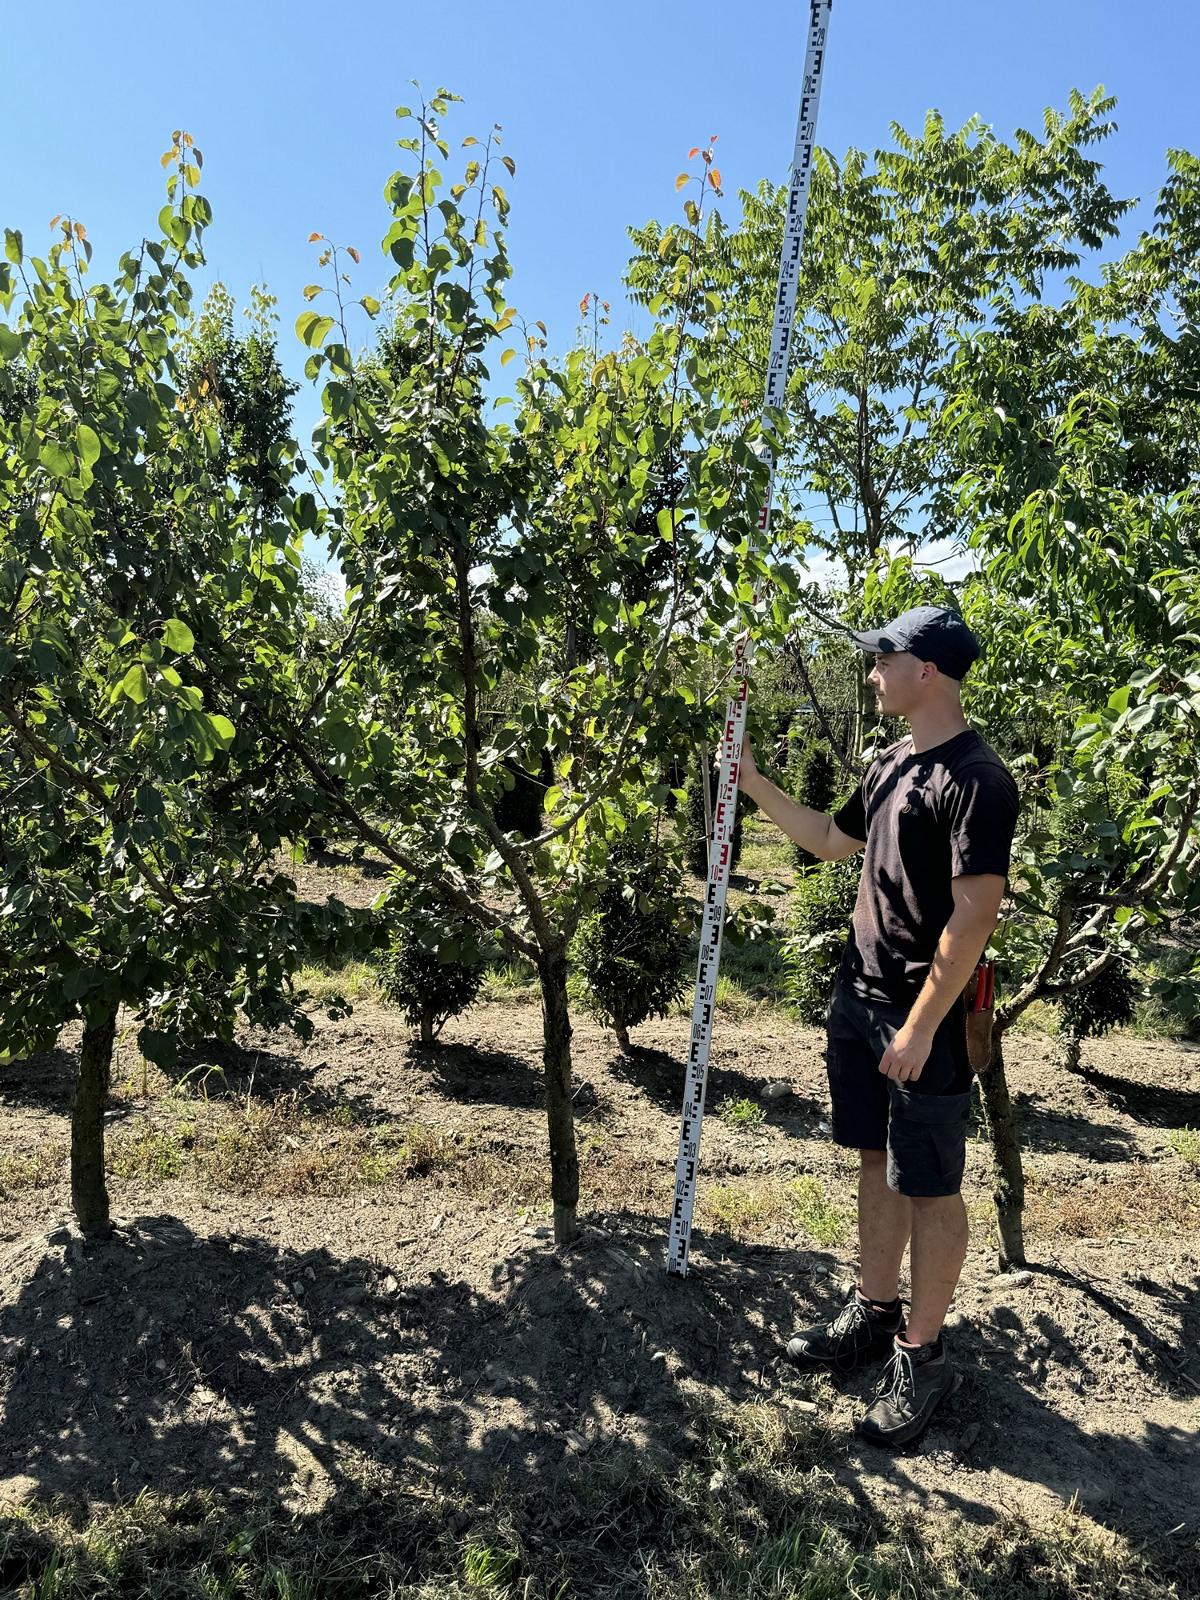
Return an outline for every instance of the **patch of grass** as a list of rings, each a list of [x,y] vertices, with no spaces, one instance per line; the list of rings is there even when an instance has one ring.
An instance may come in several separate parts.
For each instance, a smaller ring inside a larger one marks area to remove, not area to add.
[[[1185,1127],[1172,1131],[1169,1135],[1169,1144],[1182,1161],[1191,1166],[1200,1168],[1200,1129]]]
[[[738,1182],[711,1185],[702,1195],[701,1210],[709,1224],[723,1229],[734,1237],[758,1240],[784,1228],[801,1230],[816,1243],[825,1247],[836,1245],[845,1237],[849,1223],[848,1215],[830,1201],[820,1180],[809,1174],[792,1180],[769,1179],[757,1182]]]
[[[311,1001],[319,1005],[326,1005],[339,998],[355,1001],[365,1001],[380,998],[374,970],[364,961],[352,960],[336,968],[317,963],[305,964],[296,972],[295,983],[297,989],[306,991]]]
[[[67,1155],[66,1147],[55,1142],[33,1150],[0,1153],[0,1199],[18,1191],[46,1188],[53,1186],[62,1174]]]
[[[1120,1181],[1085,1187],[1075,1178],[1059,1184],[1035,1177],[1027,1182],[1026,1221],[1031,1233],[1106,1240],[1115,1236],[1162,1237],[1164,1233],[1193,1234],[1200,1231],[1200,1183],[1188,1172],[1181,1173],[1166,1166],[1125,1168]]]
[[[539,993],[536,971],[527,963],[509,963],[490,968],[485,972],[478,1000],[487,1003],[520,1005],[536,1001]]]
[[[176,1127],[165,1129],[144,1127],[137,1132],[111,1141],[108,1154],[109,1171],[115,1178],[151,1181],[166,1181],[179,1176],[195,1143],[195,1124],[185,1123]]]
[[[805,1175],[787,1184],[794,1211],[793,1220],[819,1245],[830,1247],[840,1243],[847,1233],[848,1219],[845,1213],[831,1202],[822,1183],[815,1176]]]
[[[219,1106],[198,1117],[194,1110],[171,1126],[147,1128],[112,1140],[109,1168],[115,1178],[146,1181],[182,1179],[203,1187],[231,1192],[279,1197],[312,1194],[335,1196],[423,1177],[454,1164],[461,1157],[455,1143],[440,1132],[422,1124],[372,1124],[356,1121],[348,1107],[338,1107],[333,1114],[315,1114],[287,1102],[275,1105],[252,1104],[235,1112]]]
[[[754,1131],[764,1122],[766,1115],[765,1109],[758,1103],[748,1098],[732,1099],[726,1098],[715,1107],[716,1115],[733,1127],[741,1131]]]
[[[520,1564],[520,1556],[517,1550],[469,1540],[465,1548],[463,1558],[463,1576],[466,1583],[472,1588],[488,1594],[506,1594],[518,1575]]]
[[[1196,1591],[1200,1560],[1194,1541],[1166,1536],[1140,1545],[1070,1509],[1035,1523],[1003,1510],[984,1528],[966,1519],[874,1509],[858,1490],[837,1483],[826,1469],[830,1439],[826,1426],[776,1401],[721,1410],[702,1419],[700,1446],[674,1459],[616,1444],[599,1447],[545,1481],[501,1480],[479,1495],[451,1484],[435,1499],[364,1467],[347,1472],[325,1507],[285,1517],[270,1495],[226,1504],[209,1488],[173,1498],[144,1492],[131,1501],[78,1514],[62,1502],[26,1505],[8,1514],[0,1532],[0,1588],[21,1600],[344,1600],[477,1600],[480,1594],[534,1600],[604,1595],[609,1600],[849,1600],[1159,1600]]]
[[[1013,1035],[1037,1035],[1058,1037],[1060,1019],[1058,1007],[1044,1000],[1036,1000],[1030,1004],[1013,1023],[1010,1030]]]
[[[718,977],[716,992],[716,1005],[725,1016],[733,1020],[742,1020],[761,1015],[771,1003],[760,998],[748,988],[737,975],[723,970]],[[691,985],[672,1007],[672,1014],[679,1016],[691,1016],[694,1000]]]

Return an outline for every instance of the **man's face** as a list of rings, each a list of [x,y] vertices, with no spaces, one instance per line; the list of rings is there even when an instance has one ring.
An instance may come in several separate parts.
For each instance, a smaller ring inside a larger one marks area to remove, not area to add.
[[[868,681],[875,693],[878,712],[882,715],[906,716],[921,700],[933,669],[909,652],[880,653],[874,655],[874,663],[868,677]]]

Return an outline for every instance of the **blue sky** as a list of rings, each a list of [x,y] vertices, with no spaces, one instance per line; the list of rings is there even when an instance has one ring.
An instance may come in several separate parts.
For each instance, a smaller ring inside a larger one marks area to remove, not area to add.
[[[100,274],[151,228],[163,197],[159,158],[176,126],[190,130],[206,156],[203,185],[216,213],[207,244],[211,275],[224,278],[242,305],[251,281],[264,281],[280,298],[283,359],[295,376],[303,365],[291,332],[304,285],[315,277],[308,235],[317,230],[363,251],[361,289],[378,293],[386,275],[377,243],[388,225],[381,185],[399,162],[394,106],[412,99],[408,79],[445,84],[467,99],[447,128],[455,141],[498,120],[517,167],[509,241],[516,271],[512,297],[525,317],[546,320],[557,348],[571,340],[580,296],[593,289],[614,301],[614,326],[637,319],[620,306],[627,224],[676,210],[673,182],[689,147],[718,133],[718,159],[729,195],[767,176],[783,181],[792,143],[807,6],[770,0],[742,6],[611,1],[605,8],[532,0],[521,3],[394,4],[200,0],[182,9],[130,2],[115,8],[64,0],[50,12],[15,8],[4,21],[7,67],[0,107],[0,224],[24,229],[27,247],[48,245],[50,216],[67,211],[87,224]],[[1041,108],[1101,82],[1119,96],[1119,131],[1103,154],[1115,190],[1146,199],[1129,228],[1146,225],[1168,146],[1200,147],[1200,117],[1192,78],[1200,51],[1200,7],[1192,0],[991,0],[836,0],[818,138],[835,150],[886,143],[891,119],[915,126],[934,105],[954,124],[976,111],[1006,135],[1019,123],[1039,129]],[[316,406],[304,400],[298,420],[311,427]]]

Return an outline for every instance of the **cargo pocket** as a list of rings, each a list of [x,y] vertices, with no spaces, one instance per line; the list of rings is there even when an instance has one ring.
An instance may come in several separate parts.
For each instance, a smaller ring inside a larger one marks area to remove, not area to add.
[[[970,1092],[941,1094],[924,1093],[893,1082],[890,1091],[887,1182],[892,1189],[911,1198],[939,1197],[959,1193],[964,1171]]]

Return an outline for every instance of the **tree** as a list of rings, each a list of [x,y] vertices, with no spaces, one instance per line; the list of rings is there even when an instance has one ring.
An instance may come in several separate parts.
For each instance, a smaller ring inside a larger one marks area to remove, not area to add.
[[[675,243],[674,277],[656,309],[676,315],[639,343],[599,357],[585,348],[552,365],[535,333],[522,334],[526,363],[510,421],[495,419],[486,394],[493,367],[515,354],[516,314],[504,299],[510,270],[503,235],[509,207],[499,169],[514,170],[495,129],[482,144],[469,138],[464,174],[446,190],[441,165],[450,155],[439,125],[453,97],[441,91],[422,104],[401,144],[415,162],[385,185],[393,220],[383,242],[393,314],[389,360],[360,364],[351,358],[346,283],[358,254],[317,238],[326,269],[329,314],[313,308],[297,321],[326,415],[314,441],[317,461],[336,491],[316,518],[346,581],[350,625],[311,715],[304,716],[283,656],[248,658],[231,637],[205,646],[204,662],[281,754],[305,774],[338,826],[369,843],[444,906],[470,918],[510,955],[533,962],[539,977],[555,1235],[564,1242],[575,1235],[579,1177],[573,1126],[567,948],[598,888],[612,843],[665,802],[662,765],[694,744],[710,713],[685,686],[699,650],[745,622],[767,632],[785,617],[787,581],[766,620],[752,612],[753,584],[770,572],[751,511],[762,480],[756,433],[719,402],[708,365],[684,341],[682,317],[690,314],[701,213]],[[504,830],[496,817],[509,760],[534,773],[547,752],[553,765],[541,830],[531,839]],[[565,615],[588,625],[589,652],[573,649],[560,624]],[[357,302],[372,317],[381,305],[367,294]]]
[[[20,235],[8,229],[0,285],[0,431],[0,1033],[0,1062],[49,1046],[68,1021],[84,1026],[72,1113],[71,1169],[74,1210],[84,1232],[103,1236],[111,1227],[104,1173],[104,1110],[119,1010],[133,1011],[143,1054],[169,1067],[181,1041],[231,1033],[239,1012],[261,1022],[311,1028],[288,981],[309,947],[335,946],[350,927],[350,916],[296,904],[292,885],[270,863],[279,836],[254,791],[264,749],[238,727],[239,708],[213,691],[199,660],[197,638],[221,626],[250,651],[275,626],[272,594],[297,582],[270,517],[276,489],[264,498],[261,468],[281,460],[282,442],[254,436],[254,463],[187,386],[178,347],[191,310],[187,272],[202,262],[200,240],[211,213],[197,190],[201,157],[186,133],[174,137],[161,235],[122,257],[112,285],[86,285],[91,250],[82,224],[65,217],[48,260],[27,258]]]
[[[955,394],[947,418],[963,460],[974,463],[962,486],[983,570],[963,598],[990,644],[973,694],[990,727],[1015,705],[1038,707],[1039,718],[1071,732],[1045,765],[1029,759],[1023,772],[1027,818],[1014,866],[1012,898],[995,940],[1008,995],[996,1012],[990,1063],[979,1080],[993,1143],[1003,1260],[1023,1261],[1023,1183],[1017,1125],[1005,1078],[1003,1044],[1008,1029],[1036,999],[1082,1009],[1088,989],[1128,967],[1144,967],[1152,943],[1200,906],[1197,815],[1200,811],[1200,589],[1195,478],[1200,236],[1200,162],[1175,151],[1153,229],[1094,285],[1078,283],[1062,308],[1029,305],[1001,295],[994,306],[995,327],[965,342],[955,367]],[[1160,983],[1185,1010],[1200,1011],[1199,964]]]
[[[954,131],[932,110],[919,135],[892,124],[893,146],[873,156],[852,147],[840,161],[822,149],[816,155],[800,275],[788,390],[789,438],[779,469],[779,488],[794,490],[799,540],[837,563],[846,619],[864,627],[885,620],[863,600],[863,584],[887,550],[917,552],[934,540],[961,537],[964,528],[955,488],[962,464],[939,422],[960,340],[988,325],[996,293],[1040,300],[1049,275],[1069,271],[1115,234],[1131,202],[1113,198],[1090,151],[1111,133],[1113,101],[1098,90],[1086,98],[1073,90],[1066,112],[1046,110],[1042,137],[1020,128],[1008,144],[976,116]],[[732,401],[754,408],[762,394],[787,190],[766,182],[739,197],[743,214],[733,229],[715,212],[706,228],[703,266],[707,304],[717,308],[696,333]],[[655,222],[632,233],[639,251],[629,274],[634,293],[652,296],[663,278],[658,252],[671,231]],[[849,746],[855,756],[864,744],[870,709],[862,673],[856,675],[857,712]]]

